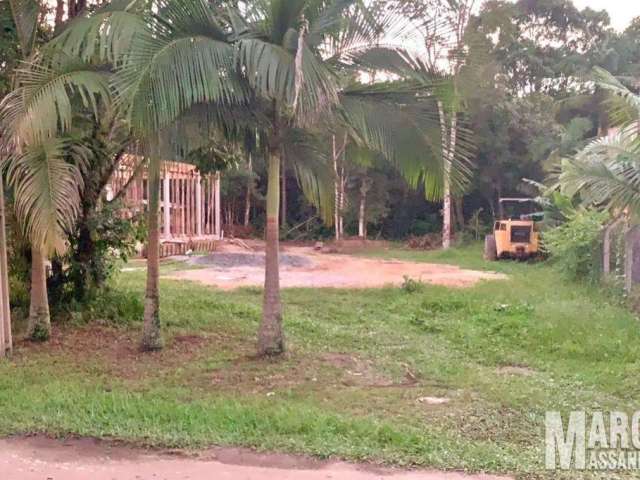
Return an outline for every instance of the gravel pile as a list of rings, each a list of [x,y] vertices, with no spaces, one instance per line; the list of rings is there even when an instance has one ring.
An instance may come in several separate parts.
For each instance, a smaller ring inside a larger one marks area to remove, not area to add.
[[[222,252],[204,256],[192,257],[189,262],[193,265],[205,267],[229,268],[240,267],[264,267],[265,263],[265,255],[260,253],[227,253]],[[280,254],[280,265],[289,267],[300,268],[306,268],[314,266],[312,261],[305,257],[296,255]]]

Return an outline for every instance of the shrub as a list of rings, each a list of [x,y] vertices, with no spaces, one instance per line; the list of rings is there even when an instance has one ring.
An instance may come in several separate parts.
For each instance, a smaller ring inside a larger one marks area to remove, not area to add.
[[[91,215],[79,221],[77,228],[68,238],[69,247],[65,255],[52,258],[52,274],[48,281],[50,305],[53,311],[66,310],[69,304],[74,303],[83,304],[92,302],[96,296],[102,295],[102,289],[122,261],[126,261],[134,252],[136,244],[144,239],[146,234],[145,225],[141,218],[123,219],[119,213],[119,205],[106,204]]]
[[[604,222],[608,217],[607,213],[589,210],[579,210],[569,218],[567,222],[544,232],[543,237],[544,248],[551,256],[551,260],[569,279],[595,281],[599,280],[602,268],[601,251],[601,235]]]
[[[405,292],[410,294],[423,292],[425,289],[425,285],[421,281],[413,279],[406,275],[402,277],[404,278],[401,288]]]

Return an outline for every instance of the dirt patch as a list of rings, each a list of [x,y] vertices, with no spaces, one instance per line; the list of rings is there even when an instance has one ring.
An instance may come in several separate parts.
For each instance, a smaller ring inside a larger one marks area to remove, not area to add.
[[[343,386],[376,387],[408,386],[409,384],[394,382],[393,379],[379,371],[371,360],[365,360],[356,356],[342,353],[327,353],[320,356],[320,361],[335,370],[336,377]]]
[[[242,478],[248,480],[323,480],[329,478],[340,478],[354,480],[373,480],[383,477],[392,480],[499,480],[508,478],[488,475],[471,475],[463,473],[383,468],[369,464],[349,464],[341,462],[316,460],[309,457],[255,452],[245,449],[235,449],[217,448],[199,452],[166,451],[137,448],[118,443],[80,438],[56,440],[39,436],[0,439],[0,470],[6,478],[18,480],[85,480],[89,477],[93,480],[133,479],[142,480],[162,479],[167,480],[207,480],[212,478],[227,480]]]
[[[223,365],[207,373],[208,379],[202,387],[212,386],[217,390],[222,390],[265,395],[277,395],[280,391],[298,390],[307,392],[313,390],[341,389],[346,387],[369,388],[410,388],[418,386],[418,380],[408,375],[399,378],[394,378],[379,369],[372,360],[361,358],[355,355],[340,353],[327,353],[315,355],[291,353],[277,360],[257,358],[249,350],[242,355],[229,360]],[[201,384],[203,379],[197,379]]]
[[[503,366],[496,369],[497,373],[502,375],[517,376],[525,376],[527,377],[535,375],[536,371],[526,366],[510,365],[506,365],[508,366]]]
[[[407,277],[420,282],[455,287],[469,287],[483,280],[499,280],[508,278],[503,274],[462,269],[458,266],[362,258],[356,256],[325,254],[315,251],[312,247],[284,246],[281,256],[281,270],[280,283],[283,288],[376,288],[392,285],[401,285]],[[260,286],[264,283],[264,255],[260,253],[248,253],[235,248],[226,246],[218,253],[190,261],[198,262],[200,267],[211,264],[196,270],[187,268],[168,273],[165,278],[194,281],[228,290],[241,287]],[[258,249],[257,244],[253,248]]]
[[[27,358],[34,352],[68,359],[80,368],[91,369],[92,373],[97,368],[102,372],[116,378],[137,379],[150,372],[156,372],[161,369],[171,370],[199,356],[203,349],[217,339],[196,335],[181,335],[168,339],[164,350],[156,352],[141,352],[139,346],[139,334],[130,330],[114,328],[98,324],[93,324],[82,327],[66,328],[53,327],[50,341],[46,343],[20,342],[16,351],[16,360],[23,356]]]

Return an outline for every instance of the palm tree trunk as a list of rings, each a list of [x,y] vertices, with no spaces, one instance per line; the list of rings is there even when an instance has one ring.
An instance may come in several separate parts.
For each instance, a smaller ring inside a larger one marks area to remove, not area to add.
[[[365,225],[366,221],[365,217],[366,203],[366,193],[361,191],[360,199],[359,212],[359,223],[358,234],[359,238],[365,240],[366,238]]]
[[[451,245],[451,198],[450,175],[450,166],[449,162],[450,156],[450,141],[444,108],[442,101],[437,102],[441,132],[441,148],[444,167],[443,184],[443,218],[442,241],[443,249],[449,249]]]
[[[57,34],[62,26],[64,14],[64,7],[65,3],[64,0],[57,0],[56,5],[54,21],[54,30]]]
[[[0,357],[4,354],[12,352],[12,338],[9,289],[8,270],[7,247],[6,224],[4,189],[2,177],[0,179],[0,286],[1,306],[2,310],[1,314],[2,322],[0,323],[1,335],[3,343],[0,346]]]
[[[51,334],[51,328],[46,279],[45,258],[39,248],[32,247],[31,285],[30,300],[30,309],[27,333],[27,337],[35,341],[45,341],[49,339]]]
[[[338,163],[338,154],[336,144],[336,138],[334,134],[332,137],[332,151],[334,174],[334,215],[335,237],[336,242],[341,241],[340,220],[340,183]]]
[[[464,208],[464,196],[460,196],[453,199],[454,205],[454,209],[455,213],[454,215],[456,222],[455,221],[458,231],[463,231],[465,227]]]
[[[160,322],[159,309],[159,259],[160,239],[158,215],[159,211],[160,167],[160,160],[156,158],[149,160],[149,195],[148,228],[149,234],[147,252],[147,279],[145,296],[144,321],[141,349],[145,351],[160,350],[163,345]]]
[[[280,172],[279,148],[271,148],[268,164],[267,209],[266,244],[265,275],[263,314],[258,335],[258,356],[273,355],[278,355],[284,352],[285,346],[282,324],[282,309],[280,295],[279,272],[279,236]]]

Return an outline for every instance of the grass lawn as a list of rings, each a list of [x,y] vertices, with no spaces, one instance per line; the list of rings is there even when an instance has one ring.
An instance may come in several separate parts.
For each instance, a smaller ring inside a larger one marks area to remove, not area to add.
[[[116,326],[101,321],[59,327],[50,345],[18,345],[13,361],[0,363],[0,435],[34,432],[118,438],[151,445],[194,448],[210,445],[231,445],[396,464],[510,473],[520,478],[562,478],[543,471],[545,410],[620,410],[630,412],[640,409],[640,384],[635,376],[640,366],[640,330],[637,319],[603,291],[566,282],[549,265],[508,262],[484,263],[479,245],[448,252],[383,251],[366,254],[417,261],[451,263],[471,268],[500,270],[510,276],[508,281],[484,282],[466,290],[424,285],[376,290],[298,289],[284,291],[289,354],[281,361],[256,360],[252,356],[261,303],[260,289],[245,289],[230,293],[186,282],[162,281],[161,304],[167,347],[163,352],[144,355],[136,351],[139,322]],[[142,296],[145,271],[133,269],[120,275],[114,287],[119,292]],[[448,403],[436,404],[429,398],[448,399]]]

